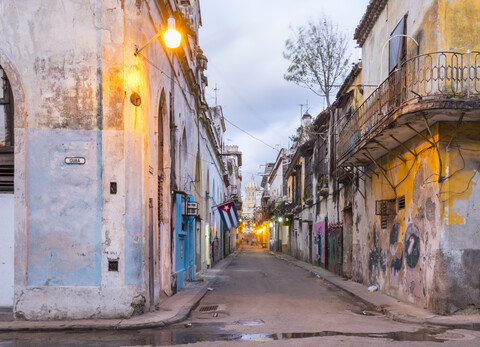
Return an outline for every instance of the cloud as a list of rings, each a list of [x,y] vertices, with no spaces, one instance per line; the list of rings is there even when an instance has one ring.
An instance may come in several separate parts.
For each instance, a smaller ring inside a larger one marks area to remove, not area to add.
[[[239,127],[273,146],[288,147],[289,137],[300,124],[301,112],[300,104],[306,104],[307,100],[310,108],[309,113],[315,116],[324,109],[326,101],[308,90],[282,79],[289,63],[283,57],[285,40],[292,35],[290,27],[296,27],[305,23],[310,18],[315,19],[324,14],[332,18],[342,30],[349,32],[354,47],[353,32],[368,4],[368,0],[345,0],[339,1],[311,0],[200,0],[203,26],[200,32],[200,45],[209,61],[206,73],[210,84],[207,90],[207,100],[212,107],[215,102],[215,86],[217,86],[217,94],[218,104],[222,105],[225,117]],[[252,173],[257,173],[264,170],[258,165],[275,161],[277,152],[227,123],[227,131],[226,138],[231,139],[230,144],[238,144],[243,154],[243,186],[248,182]],[[257,176],[256,181],[260,183],[261,177]]]

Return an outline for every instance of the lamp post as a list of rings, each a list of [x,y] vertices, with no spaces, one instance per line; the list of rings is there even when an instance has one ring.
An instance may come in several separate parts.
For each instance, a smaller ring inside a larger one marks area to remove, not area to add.
[[[163,38],[166,46],[171,49],[179,47],[181,40],[181,35],[176,29],[175,24],[175,20],[172,16],[168,20],[168,26],[167,30],[158,32],[155,36],[139,49],[136,45],[135,56],[137,55],[145,48],[149,45],[160,36],[163,34]]]

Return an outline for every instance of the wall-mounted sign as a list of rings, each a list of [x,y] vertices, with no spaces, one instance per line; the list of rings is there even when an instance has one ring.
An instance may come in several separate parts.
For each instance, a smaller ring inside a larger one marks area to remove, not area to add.
[[[75,164],[82,165],[86,163],[86,159],[83,157],[66,157],[65,160],[65,164]]]

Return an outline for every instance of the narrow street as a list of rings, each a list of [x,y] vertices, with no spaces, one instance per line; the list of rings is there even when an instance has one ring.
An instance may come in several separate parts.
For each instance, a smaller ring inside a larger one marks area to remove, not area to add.
[[[447,343],[448,345],[475,346],[480,345],[480,332],[460,329],[450,329],[398,323],[389,319],[347,294],[309,272],[294,265],[261,248],[247,247],[230,256],[228,266],[218,273],[217,280],[186,321],[165,328],[134,330],[68,332],[56,333],[42,332],[0,333],[0,346],[145,346],[178,345],[193,343],[198,346],[217,346],[237,344],[244,346],[263,345],[310,346],[343,344],[359,346],[384,345],[393,341],[406,345]]]

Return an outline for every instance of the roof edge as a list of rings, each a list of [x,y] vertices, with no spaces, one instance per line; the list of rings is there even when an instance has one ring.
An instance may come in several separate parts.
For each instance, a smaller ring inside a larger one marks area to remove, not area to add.
[[[354,35],[354,39],[356,40],[360,47],[362,47],[367,37],[374,25],[378,19],[381,13],[387,4],[389,0],[370,0],[365,13],[355,31]]]

